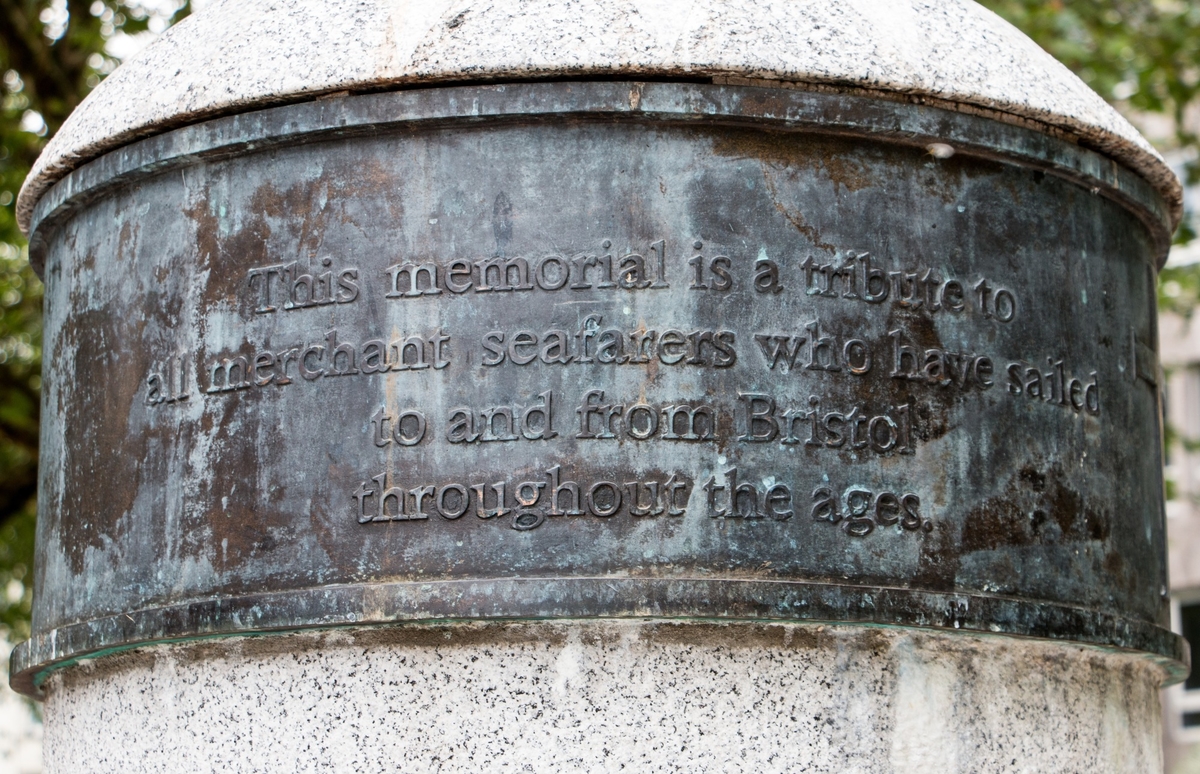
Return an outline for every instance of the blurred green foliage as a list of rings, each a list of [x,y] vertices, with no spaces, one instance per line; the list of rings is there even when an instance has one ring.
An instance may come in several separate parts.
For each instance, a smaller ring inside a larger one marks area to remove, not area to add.
[[[29,636],[30,571],[34,534],[41,343],[40,315],[42,287],[28,265],[25,242],[16,225],[13,206],[19,187],[45,142],[85,96],[115,65],[138,37],[158,32],[189,13],[188,0],[0,0],[0,337],[0,632],[14,641]],[[1170,150],[1178,152],[1189,182],[1200,182],[1200,146],[1196,134],[1197,95],[1200,90],[1200,0],[1120,0],[1105,3],[1032,0],[981,0],[984,4],[1023,30],[1105,97],[1130,111],[1168,116],[1174,123]],[[1179,267],[1164,271],[1162,299],[1167,306],[1189,312],[1200,299],[1200,267]],[[1195,236],[1190,226],[1181,230],[1180,241]]]
[[[1193,313],[1200,301],[1200,263],[1180,266],[1165,267],[1159,275],[1159,310],[1168,310],[1186,317]]]
[[[1062,0],[978,0],[1017,27],[1071,69],[1093,89],[1136,121],[1139,116],[1158,116],[1170,118],[1170,138],[1159,147],[1178,164],[1186,185],[1200,184],[1200,0],[1109,0],[1105,2],[1066,2]],[[1159,299],[1162,307],[1189,314],[1195,307],[1200,279],[1200,264],[1169,268],[1161,278]],[[1189,212],[1175,235],[1176,244],[1186,244],[1197,236],[1195,213]]]
[[[1187,183],[1200,183],[1197,124],[1200,90],[1200,3],[1193,0],[1109,0],[1105,2],[1065,2],[1061,0],[980,0],[981,4],[1007,19],[1080,76],[1090,87],[1128,113],[1162,114],[1173,119],[1173,147],[1184,152]]]

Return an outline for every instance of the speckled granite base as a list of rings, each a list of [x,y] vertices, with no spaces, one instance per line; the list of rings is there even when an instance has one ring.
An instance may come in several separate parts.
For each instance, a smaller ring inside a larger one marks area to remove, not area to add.
[[[846,627],[614,623],[555,624],[473,625],[244,638],[146,649],[70,668],[51,678],[44,710],[46,772],[288,772],[337,771],[476,772],[882,772],[932,774],[956,772],[1161,772],[1158,670],[1145,661],[1066,645]]]

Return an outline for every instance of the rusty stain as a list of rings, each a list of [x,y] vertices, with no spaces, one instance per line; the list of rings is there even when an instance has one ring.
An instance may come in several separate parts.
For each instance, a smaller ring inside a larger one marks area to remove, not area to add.
[[[1002,494],[986,500],[965,515],[961,548],[966,552],[993,550],[1011,546],[1025,546],[1062,541],[1073,542],[1094,541],[1102,543],[1109,538],[1111,517],[1101,510],[1087,503],[1084,496],[1067,485],[1062,467],[1059,463],[1025,465],[1009,480]]]
[[[869,154],[875,150],[874,144],[846,138],[745,130],[727,130],[713,139],[713,153],[718,156],[752,159],[782,171],[796,172],[806,169],[833,183],[835,196],[844,188],[848,192],[853,193],[879,184],[879,179],[863,159],[864,151]]]
[[[788,207],[780,200],[774,178],[768,166],[763,165],[763,176],[771,195],[772,201],[777,211],[784,216],[795,229],[805,236],[817,247],[831,253],[836,253],[836,246],[822,241],[820,233],[813,227],[806,222],[804,217],[798,210]]]

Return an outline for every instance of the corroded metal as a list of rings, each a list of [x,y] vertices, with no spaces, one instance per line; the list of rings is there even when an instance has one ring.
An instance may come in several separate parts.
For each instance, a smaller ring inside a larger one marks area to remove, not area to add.
[[[1035,636],[1144,652],[1181,675],[1186,646],[1165,628],[1165,563],[1154,295],[1155,270],[1169,235],[1163,203],[1144,181],[1089,149],[988,119],[860,97],[702,84],[547,83],[434,89],[336,98],[209,121],[137,143],[101,158],[64,179],[39,203],[32,246],[47,283],[45,402],[34,634],[13,656],[14,684],[28,692],[54,666],[105,650],[177,638],[401,621],[609,616],[842,621]]]

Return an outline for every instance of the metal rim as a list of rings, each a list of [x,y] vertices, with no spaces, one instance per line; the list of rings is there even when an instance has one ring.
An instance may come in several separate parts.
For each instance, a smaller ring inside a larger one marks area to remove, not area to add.
[[[1089,609],[994,596],[790,581],[624,578],[598,577],[590,578],[536,578],[354,584],[281,592],[210,598],[105,617],[38,633],[13,649],[9,679],[14,690],[36,697],[47,675],[79,660],[128,649],[183,640],[328,628],[440,622],[608,618],[817,623],[918,628],[978,635],[1014,636],[1139,653],[1163,667],[1168,684],[1183,680],[1187,673],[1188,645],[1182,637],[1155,625]],[[696,615],[694,600],[702,599],[713,614]]]
[[[44,269],[46,229],[115,185],[212,160],[356,134],[411,130],[427,126],[470,125],[500,121],[626,120],[696,124],[743,125],[766,130],[860,137],[921,148],[933,142],[947,143],[961,154],[1024,165],[1069,180],[1095,194],[1113,199],[1136,214],[1153,236],[1158,268],[1166,261],[1172,229],[1169,209],[1159,193],[1139,175],[1107,157],[1044,133],[981,117],[928,106],[858,96],[773,88],[670,82],[585,81],[564,83],[552,81],[417,89],[332,97],[215,119],[142,140],[109,153],[76,170],[55,184],[36,205],[30,227],[30,260],[39,275]]]

